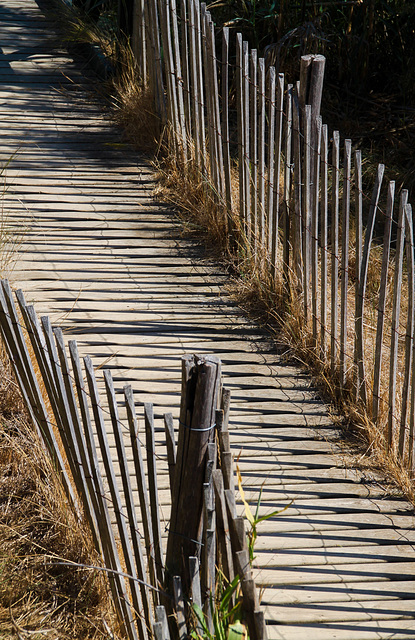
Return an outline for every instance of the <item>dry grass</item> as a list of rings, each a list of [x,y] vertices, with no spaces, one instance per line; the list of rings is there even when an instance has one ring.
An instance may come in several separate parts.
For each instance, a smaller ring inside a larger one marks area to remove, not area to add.
[[[177,156],[169,141],[169,135],[166,131],[163,144],[154,163],[159,183],[156,194],[174,208],[184,225],[185,233],[205,238],[207,246],[211,248],[211,252],[217,257],[230,259],[231,255],[227,230],[227,216],[223,204],[218,200],[212,184],[208,177],[202,173],[193,160],[181,161]]]
[[[0,353],[0,606],[0,638],[11,638],[90,639],[109,638],[109,628],[117,628],[104,574],[100,571],[84,569],[76,565],[102,566],[100,559],[95,551],[89,529],[67,501],[64,491],[47,453],[27,419],[22,399],[6,355],[3,348]],[[63,566],[62,561],[73,566]]]
[[[22,413],[15,414],[13,418],[3,419],[0,435],[0,627],[1,637],[36,637],[86,639],[108,638],[107,625],[112,626],[114,621],[105,580],[100,572],[56,564],[62,562],[93,565],[100,564],[88,531],[69,505],[48,456]]]

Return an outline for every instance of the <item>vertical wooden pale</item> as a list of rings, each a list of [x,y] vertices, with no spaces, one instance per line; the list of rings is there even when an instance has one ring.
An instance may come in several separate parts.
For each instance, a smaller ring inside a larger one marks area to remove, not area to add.
[[[320,240],[321,250],[320,256],[321,290],[320,319],[320,355],[322,362],[326,362],[327,352],[327,303],[328,289],[327,285],[328,277],[328,253],[329,249],[328,244],[328,149],[329,145],[328,138],[328,129],[327,125],[322,125],[321,150],[321,232]]]
[[[351,140],[347,139],[344,142],[343,188],[342,215],[342,243],[341,266],[341,299],[340,322],[340,363],[339,372],[341,389],[343,390],[346,383],[347,361],[347,330],[348,308],[349,257],[349,242],[350,208],[351,176]]]
[[[395,181],[389,181],[386,212],[384,223],[384,232],[381,274],[379,288],[379,295],[377,315],[377,325],[375,349],[374,370],[374,378],[372,398],[372,420],[377,423],[379,416],[382,361],[383,342],[385,319],[386,300],[388,285],[388,276],[390,252],[391,233],[393,213],[395,189]]]
[[[338,280],[339,258],[339,171],[340,136],[338,131],[334,131],[333,136],[332,159],[332,195],[331,218],[331,369],[333,374],[337,371],[338,352]]]

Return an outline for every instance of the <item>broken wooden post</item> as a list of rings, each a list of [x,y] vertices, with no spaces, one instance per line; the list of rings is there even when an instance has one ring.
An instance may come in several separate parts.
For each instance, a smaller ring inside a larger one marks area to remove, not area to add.
[[[209,442],[213,440],[215,424],[215,412],[218,406],[221,370],[220,360],[212,355],[201,358],[194,356],[184,356],[182,360],[182,392],[177,454],[175,469],[173,499],[166,557],[167,580],[170,581],[174,575],[182,575],[184,593],[186,597],[190,586],[188,559],[191,555],[200,558],[200,550],[202,539],[203,485],[205,481],[206,457]]]

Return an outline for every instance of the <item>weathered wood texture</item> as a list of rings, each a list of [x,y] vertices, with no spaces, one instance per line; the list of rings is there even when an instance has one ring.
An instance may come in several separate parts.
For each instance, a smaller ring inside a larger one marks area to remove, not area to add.
[[[163,415],[171,411],[176,428],[179,414],[180,357],[184,352],[215,353],[222,361],[225,383],[232,393],[229,427],[231,453],[238,458],[247,498],[254,509],[262,485],[261,515],[294,502],[287,511],[259,525],[255,580],[266,588],[263,595],[269,638],[332,638],[354,640],[377,638],[407,638],[414,633],[415,563],[412,509],[404,500],[386,498],[391,489],[376,473],[348,468],[344,456],[337,453],[340,437],[310,381],[297,370],[281,362],[266,335],[246,320],[222,289],[226,277],[216,268],[197,261],[192,243],[182,239],[172,215],[153,197],[154,177],[149,165],[122,141],[119,132],[106,121],[89,91],[92,80],[61,48],[61,42],[32,0],[0,0],[2,31],[0,62],[0,101],[1,123],[0,160],[3,164],[15,153],[6,171],[7,189],[3,198],[4,219],[17,240],[9,245],[9,263],[3,259],[3,274],[9,274],[15,287],[24,289],[28,303],[34,303],[38,314],[47,313],[68,339],[76,339],[81,356],[91,356],[96,367],[110,369],[124,433],[128,469],[135,470],[123,393],[124,384],[131,383],[137,400],[138,434],[144,443],[143,404],[153,401],[159,499],[165,519],[169,518],[170,496]],[[104,417],[110,450],[116,451],[109,415]],[[230,525],[231,535],[237,535],[238,518]],[[103,378],[97,377],[98,390],[104,395]],[[236,503],[237,515],[243,514],[243,504]],[[139,496],[134,480],[131,494]],[[141,514],[137,514],[138,527],[143,527]],[[165,545],[164,521],[160,530]],[[113,470],[120,483],[121,470]]]

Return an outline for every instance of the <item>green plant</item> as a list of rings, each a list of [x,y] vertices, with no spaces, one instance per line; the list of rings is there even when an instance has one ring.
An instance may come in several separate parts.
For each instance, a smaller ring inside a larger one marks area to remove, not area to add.
[[[209,607],[213,630],[209,626],[208,618],[204,612],[197,604],[193,603],[192,608],[198,622],[199,630],[192,630],[191,637],[195,640],[249,640],[248,629],[243,622],[244,618],[243,605],[241,594],[241,578],[237,574],[231,583],[224,585],[225,579],[222,573],[219,573],[219,579],[216,588],[216,598],[210,595]],[[293,501],[281,509],[275,510],[263,516],[259,516],[263,487],[261,487],[255,510],[255,515],[253,514],[249,504],[246,500],[242,485],[242,477],[238,466],[236,464],[239,492],[244,505],[245,515],[250,525],[250,529],[247,534],[249,558],[251,566],[255,558],[255,545],[258,534],[258,525],[262,522],[283,512],[291,505]]]
[[[215,600],[211,594],[209,604],[213,630],[210,630],[207,618],[204,612],[197,604],[193,604],[192,608],[198,621],[199,631],[193,630],[190,635],[195,640],[199,640],[202,638],[208,640],[231,640],[236,637],[240,640],[249,638],[246,626],[241,622],[242,606],[242,602],[239,595],[240,589],[240,579],[238,575],[223,589],[223,577],[218,581],[217,592],[219,595]]]

